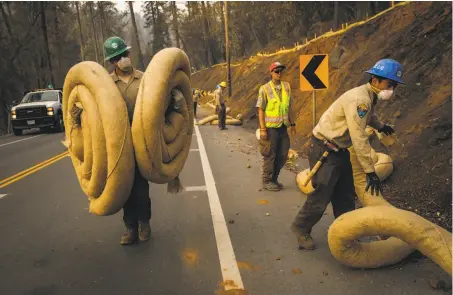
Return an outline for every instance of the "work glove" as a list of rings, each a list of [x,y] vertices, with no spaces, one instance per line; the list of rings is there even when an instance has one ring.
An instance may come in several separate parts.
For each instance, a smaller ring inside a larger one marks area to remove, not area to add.
[[[267,130],[265,129],[260,129],[260,139],[267,140],[268,138],[267,134]]]
[[[382,195],[382,192],[381,183],[379,178],[374,171],[366,174],[366,193],[371,187],[371,192],[370,192],[372,196],[373,196],[375,192],[378,197],[380,192]]]
[[[379,128],[378,132],[382,133],[382,132],[387,135],[390,135],[394,133],[395,132],[393,128],[389,125],[385,124],[384,125],[380,130]]]
[[[217,104],[215,108],[215,113],[218,114],[220,110],[220,108]]]

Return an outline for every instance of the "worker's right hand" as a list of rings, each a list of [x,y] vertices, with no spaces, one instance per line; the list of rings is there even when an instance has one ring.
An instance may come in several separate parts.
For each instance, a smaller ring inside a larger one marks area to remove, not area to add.
[[[390,135],[394,133],[395,132],[393,128],[392,127],[392,126],[385,124],[382,128],[378,130],[379,133],[383,133],[382,132],[386,135]]]
[[[369,193],[373,196],[375,192],[377,197],[378,195],[379,197],[379,193],[383,194],[382,193],[381,183],[379,178],[374,171],[366,174],[366,193],[371,187],[371,192]]]
[[[260,129],[260,138],[264,140],[267,140],[268,138],[267,134],[267,130],[265,129]]]

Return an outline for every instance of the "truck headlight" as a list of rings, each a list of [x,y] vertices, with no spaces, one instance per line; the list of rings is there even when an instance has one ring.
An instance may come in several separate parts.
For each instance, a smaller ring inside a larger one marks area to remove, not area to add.
[[[53,109],[54,108],[50,107],[48,108],[47,109],[47,115],[52,116],[54,115]]]
[[[16,112],[14,109],[11,113],[12,115],[12,119],[16,119],[17,118],[16,113]]]

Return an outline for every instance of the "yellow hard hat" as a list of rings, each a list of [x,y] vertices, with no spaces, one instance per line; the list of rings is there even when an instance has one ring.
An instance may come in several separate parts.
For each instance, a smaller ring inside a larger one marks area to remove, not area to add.
[[[222,87],[227,87],[227,83],[224,81],[222,81],[219,85]]]

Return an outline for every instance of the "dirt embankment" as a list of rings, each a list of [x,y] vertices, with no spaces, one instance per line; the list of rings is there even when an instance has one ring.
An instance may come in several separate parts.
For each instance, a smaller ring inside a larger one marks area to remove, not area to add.
[[[256,56],[237,62],[232,66],[232,78],[233,96],[227,103],[232,109],[231,115],[245,114],[246,128],[257,128],[255,104],[259,87],[269,80],[268,68],[271,63],[277,60],[288,66],[283,79],[291,84],[294,100],[292,112],[296,118],[297,136],[292,140],[293,147],[303,153],[303,147],[312,130],[312,93],[299,91],[299,55],[325,53],[330,55],[330,89],[317,93],[317,118],[344,92],[365,82],[367,78],[363,71],[373,66],[376,61],[383,58],[392,58],[401,62],[404,68],[404,79],[407,85],[397,88],[396,95],[390,102],[379,102],[377,111],[382,121],[395,125],[398,141],[388,149],[395,162],[395,172],[386,182],[384,187],[388,200],[398,207],[416,212],[436,223],[451,230],[452,194],[451,150],[452,146],[452,4],[445,2],[413,2],[406,5],[397,7],[386,13],[359,26],[351,28],[343,34],[326,38],[321,38],[300,50],[269,57]],[[216,66],[193,75],[192,81],[194,87],[211,90],[226,77],[226,66]],[[202,102],[210,98],[204,97]]]

